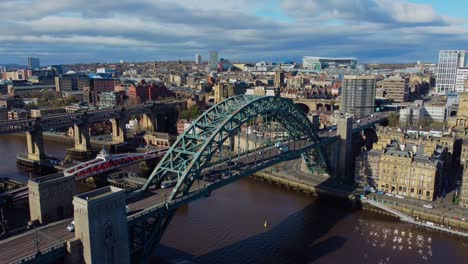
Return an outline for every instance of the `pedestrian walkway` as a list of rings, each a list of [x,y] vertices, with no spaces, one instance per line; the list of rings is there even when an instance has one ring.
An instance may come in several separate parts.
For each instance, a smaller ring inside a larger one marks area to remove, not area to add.
[[[406,222],[420,226],[436,230],[443,232],[468,238],[468,233],[453,230],[449,228],[444,227],[435,225],[434,223],[428,222],[423,222],[415,220],[414,218],[401,212],[383,204],[375,200],[369,199],[364,196],[361,197],[361,202],[369,204],[388,212],[398,217],[403,221]]]

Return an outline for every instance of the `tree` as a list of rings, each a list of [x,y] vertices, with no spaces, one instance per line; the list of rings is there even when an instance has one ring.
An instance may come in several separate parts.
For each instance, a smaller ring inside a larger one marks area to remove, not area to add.
[[[180,113],[180,118],[182,119],[186,119],[191,120],[189,119],[194,119],[200,115],[201,113],[200,109],[198,105],[194,105],[184,110]]]
[[[389,123],[389,126],[394,127],[398,126],[399,124],[399,115],[395,113],[390,113],[387,118]]]

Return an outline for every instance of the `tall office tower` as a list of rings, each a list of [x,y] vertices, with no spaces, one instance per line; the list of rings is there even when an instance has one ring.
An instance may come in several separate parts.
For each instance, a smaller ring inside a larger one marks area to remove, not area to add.
[[[218,52],[216,51],[211,51],[209,52],[210,56],[210,70],[214,71],[217,70],[218,66]]]
[[[465,66],[466,61],[465,59],[467,51],[463,50],[441,50],[439,53],[439,59],[437,71],[436,90],[437,94],[445,94],[451,92],[456,91],[456,87],[457,73],[458,69]]]
[[[284,85],[284,71],[281,69],[279,69],[275,71],[275,78],[274,83],[275,87],[283,87]]]
[[[29,57],[27,58],[28,62],[28,69],[32,70],[35,69],[39,69],[40,67],[40,60],[39,58]]]
[[[375,76],[345,76],[342,85],[342,108],[346,113],[353,114],[355,118],[360,118],[365,117],[370,115],[374,112],[375,104],[376,82]]]
[[[200,54],[196,54],[195,57],[195,61],[197,65],[200,65],[202,62],[202,58]]]
[[[382,83],[382,88],[386,93],[386,94],[385,98],[390,99],[396,102],[405,102],[409,101],[410,97],[410,85],[409,78],[400,76],[396,75],[398,76],[394,76],[387,78],[385,78]]]

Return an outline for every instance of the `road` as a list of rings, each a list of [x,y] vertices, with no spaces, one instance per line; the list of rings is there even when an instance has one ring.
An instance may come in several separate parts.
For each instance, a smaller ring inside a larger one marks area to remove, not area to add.
[[[34,229],[20,235],[0,241],[0,263],[10,263],[17,260],[21,257],[29,256],[35,254],[37,250],[35,243],[34,245],[35,235]],[[66,227],[73,219],[67,219],[62,221],[54,223],[48,226],[39,227],[37,231],[39,240],[39,250],[43,250],[65,241],[74,237],[74,233],[68,231]]]

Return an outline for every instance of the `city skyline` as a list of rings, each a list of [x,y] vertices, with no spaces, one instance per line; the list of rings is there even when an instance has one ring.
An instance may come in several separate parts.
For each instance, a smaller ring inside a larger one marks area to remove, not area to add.
[[[4,25],[0,31],[2,64],[12,63],[23,64],[28,56],[37,57],[45,64],[104,62],[162,60],[192,60],[195,53],[206,56],[210,50],[217,50],[222,57],[237,61],[254,61],[258,60],[277,61],[288,58],[299,62],[301,56],[356,56],[362,63],[383,62],[410,62],[419,61],[436,63],[439,49],[465,49],[468,32],[461,10],[465,4],[445,5],[432,0],[420,1],[359,0],[351,1],[336,0],[327,2],[312,0],[305,2],[297,0],[249,1],[226,1],[222,3],[209,0],[176,2],[140,0],[136,1],[62,1],[58,6],[53,0],[31,1],[10,0],[0,3],[0,21]]]

